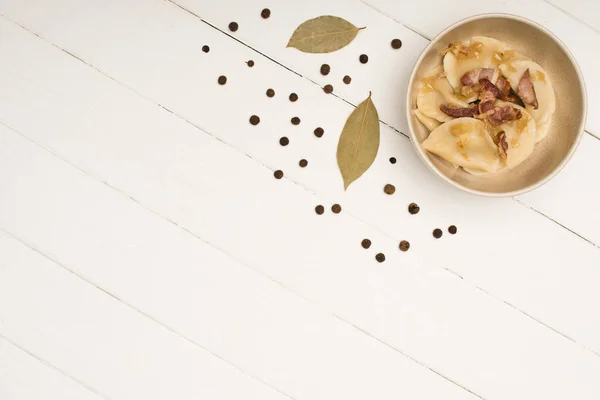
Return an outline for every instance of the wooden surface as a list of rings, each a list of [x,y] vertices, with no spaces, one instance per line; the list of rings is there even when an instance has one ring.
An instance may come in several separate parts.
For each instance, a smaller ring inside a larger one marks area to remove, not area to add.
[[[533,0],[496,2],[379,0],[352,1],[160,0],[1,0],[0,9],[0,399],[261,399],[600,399],[600,200],[600,121],[599,28],[596,1]],[[518,198],[490,199],[464,194],[436,179],[417,158],[405,134],[404,93],[411,68],[430,38],[456,20],[475,13],[500,11],[519,14],[544,24],[571,48],[585,75],[589,99],[587,131],[573,160],[549,185]],[[347,117],[371,90],[381,121],[381,149],[371,169],[345,192],[335,158],[338,137]],[[335,53],[311,56],[285,46],[295,27],[309,18],[327,14],[339,16],[365,28],[351,45]],[[422,210],[415,216],[406,211],[408,203],[417,202]],[[410,240],[411,248],[405,254],[398,249],[399,240]],[[387,182],[397,186],[393,196],[382,193]],[[400,37],[403,48],[392,50],[390,40]],[[318,71],[324,62],[332,66],[328,77]],[[446,234],[437,241],[430,233],[440,227]],[[262,119],[256,127],[247,122],[253,113]],[[329,211],[334,202],[343,206],[340,215]],[[259,14],[266,6],[273,12],[266,21]],[[232,20],[240,24],[235,34],[226,28]],[[318,125],[326,131],[321,139],[312,134]],[[359,245],[365,237],[373,242],[367,251]],[[367,65],[357,62],[362,52],[370,56]],[[325,83],[334,85],[333,95],[323,93]],[[374,261],[380,251],[387,255],[384,264]],[[455,236],[445,231],[452,223],[459,228]],[[326,207],[323,216],[313,212],[319,203]],[[278,145],[282,135],[291,139],[287,147]],[[278,168],[286,174],[280,181],[272,176]],[[217,85],[219,75],[227,75],[227,85]],[[300,99],[292,104],[287,96],[294,91]],[[341,82],[344,74],[353,77],[349,86]],[[273,99],[264,95],[268,87],[276,90]],[[289,120],[296,115],[302,120],[296,127]],[[297,166],[300,159],[309,160],[306,169]]]

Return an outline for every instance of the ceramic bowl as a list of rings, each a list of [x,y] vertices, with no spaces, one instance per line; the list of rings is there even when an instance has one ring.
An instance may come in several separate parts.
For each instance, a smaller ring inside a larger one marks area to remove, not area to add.
[[[524,193],[540,186],[552,179],[567,163],[575,151],[584,131],[587,109],[587,101],[583,77],[573,56],[564,44],[549,31],[536,23],[521,17],[504,14],[486,14],[472,17],[459,21],[446,29],[430,42],[417,61],[410,78],[407,95],[407,115],[410,137],[421,159],[437,175],[450,184],[467,192],[487,196],[510,196]],[[547,137],[538,143],[529,158],[513,170],[505,170],[497,174],[478,176],[469,174],[461,168],[456,168],[439,157],[426,151],[421,145],[430,132],[419,122],[414,114],[416,107],[416,95],[422,80],[429,70],[442,63],[441,51],[451,42],[457,40],[465,40],[476,35],[489,36],[503,41],[515,50],[527,56],[544,68],[552,81],[556,97],[556,108]]]

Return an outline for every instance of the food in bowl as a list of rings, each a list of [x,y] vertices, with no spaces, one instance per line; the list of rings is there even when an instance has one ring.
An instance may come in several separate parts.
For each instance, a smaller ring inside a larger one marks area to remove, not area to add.
[[[474,36],[468,40],[452,42],[441,54],[442,63],[430,71],[422,81],[417,94],[415,115],[431,134],[421,144],[426,150],[444,159],[456,167],[462,167],[465,171],[474,175],[492,174],[517,167],[533,153],[536,143],[546,137],[556,106],[555,94],[550,78],[544,69],[528,57],[513,50],[506,43],[490,37]]]

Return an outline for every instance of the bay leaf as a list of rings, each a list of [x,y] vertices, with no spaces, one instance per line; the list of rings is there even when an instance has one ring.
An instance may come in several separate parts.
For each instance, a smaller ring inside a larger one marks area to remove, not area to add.
[[[371,94],[370,92],[368,98],[358,105],[348,118],[343,129],[338,143],[337,154],[337,162],[344,181],[344,189],[346,190],[352,182],[356,180],[366,172],[372,164],[376,158],[380,142],[380,130],[378,113],[371,99]]]
[[[299,25],[290,38],[287,47],[292,47],[306,53],[328,53],[336,51],[348,45],[364,27],[358,28],[351,23],[339,17],[326,15],[308,20]]]

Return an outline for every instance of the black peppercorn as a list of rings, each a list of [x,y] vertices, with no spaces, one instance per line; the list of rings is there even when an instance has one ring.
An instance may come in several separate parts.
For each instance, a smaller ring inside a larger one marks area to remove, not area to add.
[[[408,209],[409,213],[415,215],[413,214],[417,214],[420,210],[420,207],[416,204],[415,203],[411,203],[410,205],[409,203]]]
[[[399,39],[393,39],[391,42],[391,47],[394,49],[400,49],[402,45],[402,41]]]

